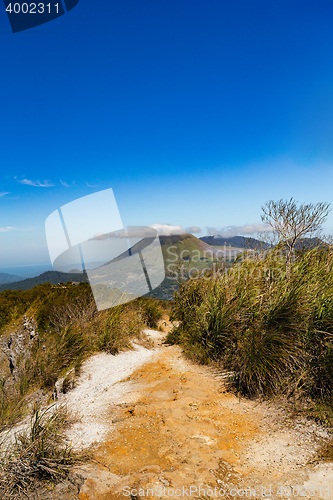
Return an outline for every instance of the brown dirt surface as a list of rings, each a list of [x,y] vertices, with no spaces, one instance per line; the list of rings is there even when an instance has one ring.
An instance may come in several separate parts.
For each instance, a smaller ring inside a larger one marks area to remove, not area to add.
[[[130,384],[138,398],[112,405],[106,418],[111,432],[93,448],[95,464],[86,466],[77,472],[83,483],[77,498],[81,500],[108,500],[124,498],[168,498],[172,497],[200,499],[217,498],[260,498],[285,499],[297,496],[319,500],[333,498],[333,469],[331,463],[310,463],[322,441],[328,438],[327,431],[304,419],[292,420],[277,406],[239,398],[225,389],[224,376],[215,369],[195,364],[184,358],[180,347],[160,344],[165,334],[150,330],[151,337],[157,347],[155,356],[137,369],[122,382]]]

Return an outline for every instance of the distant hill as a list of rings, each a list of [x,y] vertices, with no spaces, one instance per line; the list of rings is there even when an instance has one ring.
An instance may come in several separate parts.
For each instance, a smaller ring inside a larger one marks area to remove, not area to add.
[[[194,260],[200,268],[200,261],[214,260],[216,253],[214,246],[221,247],[225,245],[236,249],[243,248],[247,248],[247,238],[240,236],[225,238],[213,236],[206,236],[199,239],[190,234],[181,235],[160,236],[160,241],[165,264],[166,273],[171,270],[173,273],[173,266],[178,260]],[[47,271],[40,275],[35,277],[22,280],[22,278],[18,276],[5,273],[0,273],[0,292],[7,290],[27,290],[44,283],[58,284],[59,283],[88,281],[86,273],[73,272],[67,273],[55,271]],[[151,295],[163,298],[171,298],[174,283],[170,279],[166,278],[161,285],[152,292]],[[306,249],[310,249],[316,246],[327,246],[323,241],[318,238],[303,238],[297,244],[295,250]],[[142,243],[140,242],[133,246],[131,250],[132,255],[142,250]],[[127,252],[114,259],[112,263],[128,256]],[[263,243],[258,240],[251,238],[253,242],[258,244]],[[97,269],[103,270],[103,265]],[[203,261],[201,265],[207,265]]]
[[[193,258],[200,259],[209,258],[215,255],[216,250],[209,245],[189,233],[184,235],[160,236],[160,241],[166,269],[168,272],[168,265],[175,262],[179,259],[187,260]],[[71,282],[79,282],[83,281],[88,282],[87,273],[66,273],[55,271],[48,271],[38,276],[8,284],[0,284],[0,292],[6,290],[27,290],[32,288],[37,285],[49,282],[52,284]],[[159,294],[165,298],[165,289],[168,289],[175,284],[166,278],[163,283],[159,286],[157,292],[153,295]],[[133,255],[141,250],[145,243],[140,242],[132,247],[131,252]],[[128,256],[128,251],[114,259],[112,262],[118,261]],[[101,272],[100,276],[102,281],[103,275],[103,266],[97,267]],[[134,271],[129,267],[128,271]],[[169,291],[166,295],[170,296]],[[76,272],[76,269],[71,270]]]
[[[270,246],[265,243],[261,241],[254,238],[247,237],[241,236],[227,237],[217,236],[209,236],[201,237],[200,240],[212,246],[220,247],[225,245],[237,248],[242,248],[246,249],[248,248],[252,248],[251,244],[260,245],[264,245],[264,248],[268,248]],[[248,242],[251,242],[250,247]]]
[[[113,286],[117,286],[121,291],[126,291],[128,286],[130,287],[134,286],[137,294],[145,294],[146,282],[141,282],[142,268],[137,259],[129,261],[125,268],[121,265],[130,254],[133,256],[144,250],[145,259],[150,262],[149,277],[152,282],[159,280],[161,273],[159,265],[159,249],[152,244],[156,237],[141,240],[119,256],[103,265],[95,268],[92,274],[90,274],[92,287],[94,284],[94,273],[96,276],[96,284],[101,282]],[[175,275],[177,271],[179,261],[189,262],[194,263],[195,267],[202,268],[214,260],[217,254],[217,250],[190,234],[181,234],[183,235],[159,236],[163,257],[166,277],[160,285],[148,294],[157,298],[167,299],[171,299],[173,290],[178,286]],[[157,264],[156,268],[154,265],[155,261]]]
[[[299,240],[298,240],[295,246],[295,250],[308,249],[312,249],[316,247],[320,247],[325,248],[328,246],[324,241],[319,238],[303,238]]]
[[[46,283],[57,284],[59,283],[88,281],[87,277],[85,273],[80,273],[76,274],[72,273],[64,273],[56,271],[48,271],[35,277],[7,284],[2,284],[0,287],[0,292],[6,290],[27,290],[32,288],[37,285]]]
[[[165,262],[174,261],[175,257],[175,253],[180,258],[185,258],[187,257],[196,259],[200,254],[200,257],[211,256],[213,257],[216,253],[214,248],[208,243],[190,234],[181,235],[161,236],[159,237]]]
[[[252,245],[263,248],[268,249],[270,245],[254,238],[250,238],[242,236],[236,236],[227,238],[219,236],[206,236],[199,239],[204,242],[213,247],[223,247],[224,245],[236,248],[252,248]],[[318,246],[323,247],[327,247],[327,244],[319,238],[315,237],[313,238],[302,238],[298,240],[295,246],[295,250],[308,249],[312,249]]]
[[[207,236],[200,238],[200,240],[214,247],[223,247],[224,245],[232,247],[243,248],[252,248],[252,245],[259,247],[261,246],[266,249],[269,248],[269,245],[261,241],[254,238],[249,238],[241,236],[236,236],[228,238],[219,236]],[[302,238],[298,240],[295,246],[295,250],[308,249],[312,249],[318,246],[323,247],[327,247],[327,244],[319,238],[313,237],[315,238]]]
[[[217,252],[212,246],[190,234],[184,234],[180,235],[160,236],[159,237],[160,242],[165,263],[167,264],[179,260],[187,260],[212,256],[213,257]],[[130,249],[132,255],[133,255],[143,250],[149,241],[141,240]],[[111,262],[115,262],[127,257],[129,252],[127,251],[111,261]],[[99,269],[104,268],[101,265]],[[109,262],[104,265],[108,265],[110,262]],[[151,239],[153,242],[154,238]]]
[[[16,275],[5,273],[0,273],[0,285],[5,284],[7,284],[19,281],[23,279],[22,277]]]

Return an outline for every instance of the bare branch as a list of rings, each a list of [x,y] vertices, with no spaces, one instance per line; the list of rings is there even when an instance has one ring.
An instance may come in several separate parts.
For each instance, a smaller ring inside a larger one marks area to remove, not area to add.
[[[308,236],[312,236],[320,232],[322,224],[324,223],[330,211],[330,203],[322,202],[315,204],[307,204],[303,203],[298,207],[296,201],[291,197],[289,201],[281,199],[276,202],[269,200],[262,208],[263,214],[260,219],[265,223],[270,225],[277,236],[280,242],[286,245],[288,249],[287,262],[287,272],[289,272],[289,264],[291,255],[298,240],[303,237]]]

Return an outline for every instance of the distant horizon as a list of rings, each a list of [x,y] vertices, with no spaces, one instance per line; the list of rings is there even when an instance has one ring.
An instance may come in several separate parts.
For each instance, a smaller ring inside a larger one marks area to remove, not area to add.
[[[31,278],[48,271],[53,271],[51,264],[43,264],[32,264],[16,266],[0,267],[0,273],[4,273],[21,277],[24,279]]]
[[[50,262],[46,263],[39,263],[33,264],[33,263],[17,265],[12,265],[4,266],[0,267],[0,273],[4,273],[21,277],[24,279],[35,277],[48,271],[55,271]],[[192,234],[190,233],[183,233],[178,235],[187,234]],[[207,235],[199,238],[206,237],[211,235]],[[228,237],[224,237],[222,238],[228,239]],[[162,236],[168,236],[166,235],[159,235]],[[242,235],[236,235],[239,236],[244,236]],[[198,236],[192,235],[196,237]],[[218,235],[215,236],[219,237]]]
[[[36,277],[48,271],[55,271],[55,270],[50,263],[36,264],[30,264],[32,263],[15,266],[4,266],[0,267],[0,273],[4,273],[17,276],[22,277],[23,281],[25,279]],[[237,237],[259,239],[252,235],[250,236],[244,235],[222,236],[217,234],[215,235],[208,235],[199,237],[191,234],[199,239],[208,237],[227,240]],[[159,235],[162,236],[180,236],[192,233],[183,233],[181,234]],[[60,272],[70,273],[71,269],[62,271]],[[300,239],[306,239],[310,237],[305,236]],[[98,263],[103,266],[104,262],[103,262]],[[83,272],[78,270],[79,273]]]
[[[34,272],[38,272],[34,270],[38,268],[49,270],[54,270],[52,266],[51,262],[37,263],[30,262],[30,263],[16,265],[10,264],[0,267],[0,272],[22,276],[27,277],[33,277],[35,276]],[[241,237],[248,238],[254,236],[238,235],[228,236],[212,235],[207,234],[203,236],[198,236],[194,234],[190,233],[174,233],[172,234],[161,234],[158,236],[169,236],[189,234],[198,238],[203,238],[212,236],[218,238],[223,238],[227,240],[236,236]]]

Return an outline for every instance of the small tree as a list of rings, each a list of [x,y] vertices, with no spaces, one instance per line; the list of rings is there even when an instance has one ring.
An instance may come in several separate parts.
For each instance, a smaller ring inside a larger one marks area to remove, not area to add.
[[[307,236],[313,236],[318,234],[324,221],[325,221],[329,212],[330,203],[321,202],[316,204],[302,204],[298,207],[296,201],[292,198],[288,201],[280,200],[276,202],[271,200],[266,202],[265,206],[261,207],[264,213],[260,219],[271,226],[274,232],[278,237],[279,241],[287,246],[286,270],[289,277],[290,272],[290,263],[293,251],[297,241],[302,237]]]

